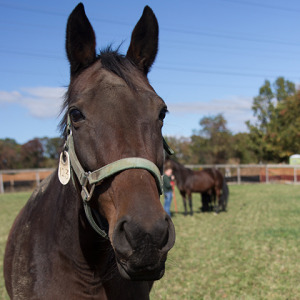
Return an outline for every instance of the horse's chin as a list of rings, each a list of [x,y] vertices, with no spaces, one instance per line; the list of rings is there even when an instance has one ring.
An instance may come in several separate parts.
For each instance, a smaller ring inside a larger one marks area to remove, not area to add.
[[[163,267],[153,269],[148,267],[142,268],[138,268],[138,270],[133,269],[128,267],[127,264],[122,264],[118,262],[117,263],[118,269],[121,276],[125,279],[135,281],[153,281],[158,280],[162,278],[165,272],[165,265],[161,266]]]

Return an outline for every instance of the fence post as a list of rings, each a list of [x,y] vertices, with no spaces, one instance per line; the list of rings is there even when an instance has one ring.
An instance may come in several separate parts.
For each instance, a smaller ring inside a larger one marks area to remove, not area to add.
[[[269,176],[268,169],[268,165],[266,165],[266,183],[269,183]]]
[[[2,173],[0,173],[0,194],[3,194],[4,192],[4,187]]]
[[[39,171],[36,171],[36,183],[38,187],[40,183],[40,180]]]
[[[240,171],[240,167],[238,164],[237,169],[237,176],[238,184],[241,184],[241,178]]]

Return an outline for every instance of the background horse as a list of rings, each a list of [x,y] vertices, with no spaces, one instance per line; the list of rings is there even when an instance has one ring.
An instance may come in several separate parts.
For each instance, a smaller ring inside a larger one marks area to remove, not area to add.
[[[221,210],[226,211],[227,204],[228,200],[229,192],[227,184],[221,172],[213,168],[211,169],[206,169],[199,171],[194,171],[171,159],[168,157],[165,163],[165,168],[170,167],[173,171],[174,177],[175,175],[176,184],[182,196],[184,206],[185,214],[186,216],[187,212],[186,196],[188,197],[190,210],[190,214],[193,215],[192,193],[201,193],[202,197],[203,209],[208,208],[209,203],[210,199],[214,199],[214,209],[217,213]]]
[[[4,262],[4,272],[6,288],[11,299],[148,299],[153,280],[160,279],[164,273],[167,254],[175,242],[174,226],[160,203],[161,185],[161,176],[164,160],[161,129],[167,106],[148,83],[147,74],[156,56],[158,41],[158,26],[156,18],[151,9],[146,6],[142,16],[133,31],[129,48],[126,57],[108,49],[96,56],[95,49],[96,42],[93,29],[85,14],[83,5],[79,4],[68,18],[66,42],[67,55],[70,63],[71,79],[65,102],[65,114],[62,125],[66,142],[60,160],[58,170],[45,180],[33,194],[14,222],[7,243]]]

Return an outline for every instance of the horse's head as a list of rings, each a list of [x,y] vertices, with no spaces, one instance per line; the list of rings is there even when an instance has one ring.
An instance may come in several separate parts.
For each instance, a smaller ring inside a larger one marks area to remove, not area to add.
[[[135,157],[144,159],[162,172],[164,160],[161,129],[167,108],[165,103],[156,93],[148,81],[147,74],[156,56],[158,44],[158,25],[155,15],[149,7],[145,7],[143,14],[133,31],[129,48],[125,57],[108,49],[97,56],[95,52],[96,41],[93,29],[85,14],[83,5],[79,4],[70,15],[67,27],[66,48],[71,70],[71,80],[65,104],[67,111],[63,122],[72,134],[72,141],[79,163],[85,172],[91,172],[121,159]],[[108,221],[109,231],[108,235],[114,250],[119,270],[123,277],[135,280],[157,280],[163,275],[167,253],[174,245],[175,233],[173,224],[160,203],[158,177],[146,169],[139,167],[119,171],[95,184],[93,195],[89,201],[90,205]],[[75,171],[77,183],[81,184],[79,176]]]

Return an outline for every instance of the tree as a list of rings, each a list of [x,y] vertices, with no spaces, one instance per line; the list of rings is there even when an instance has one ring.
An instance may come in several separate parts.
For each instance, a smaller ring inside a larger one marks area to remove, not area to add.
[[[291,110],[296,96],[295,84],[281,77],[280,77],[271,85],[270,81],[266,80],[263,86],[259,90],[259,95],[253,99],[253,112],[257,119],[256,123],[252,124],[248,121],[246,123],[250,132],[250,137],[252,142],[253,150],[258,156],[260,161],[271,161],[276,162],[287,159],[287,155],[291,152],[285,149],[288,143],[291,150],[290,139],[291,136],[289,128],[291,124],[288,124],[283,117],[292,116],[294,122],[296,117]],[[284,132],[289,132],[288,142],[282,134]],[[296,107],[292,108],[297,111]],[[287,142],[284,144],[284,139]]]
[[[40,141],[43,147],[43,154],[44,156],[43,167],[48,167],[46,168],[54,167],[56,166],[59,158],[59,156],[62,150],[63,143],[62,139],[58,137],[54,138],[51,138],[45,137],[40,139]]]
[[[278,77],[280,78],[277,78],[274,84],[275,93],[277,101],[280,102],[283,100],[285,100],[291,96],[293,96],[296,94],[296,90],[295,85],[294,83],[284,79],[283,77]]]
[[[190,146],[191,152],[191,164],[205,164],[210,162],[211,161],[211,157],[208,144],[207,139],[201,136],[195,131],[193,135],[191,137],[191,142]]]
[[[210,163],[214,164],[221,163],[225,163],[231,157],[232,153],[232,146],[231,142],[232,136],[231,132],[227,129],[227,122],[221,113],[215,116],[203,117],[199,123],[201,127],[198,133],[199,137],[197,137],[196,131],[192,138],[193,150],[195,155],[195,149],[199,154],[199,162],[204,163]]]
[[[0,140],[0,169],[15,169],[20,167],[20,147],[15,140],[7,138],[7,139]]]
[[[38,168],[42,167],[43,159],[43,153],[44,153],[42,144],[38,138],[29,141],[23,145],[21,147],[21,157],[22,167],[25,168]]]
[[[175,152],[173,156],[171,157],[183,164],[188,164],[192,163],[192,154],[190,146],[191,142],[190,138],[180,137],[179,138],[170,136],[169,137],[165,137],[166,140],[171,149]]]
[[[62,143],[63,145],[62,139],[58,137],[54,138],[51,138],[46,137],[39,139],[43,147],[44,155],[46,157],[51,159],[56,160],[59,158],[60,153],[62,149]]]
[[[270,81],[266,80],[264,84],[259,90],[259,94],[258,96],[254,98],[252,108],[254,114],[257,118],[257,120],[256,127],[263,132],[266,132],[266,129],[267,125],[272,117],[273,112],[274,108],[274,102],[273,104],[274,95],[273,90],[272,92]]]
[[[253,149],[254,148],[252,142],[248,133],[239,133],[235,135],[234,135],[232,139],[233,151],[233,156],[232,158],[239,163],[243,164],[247,164],[257,162],[257,157]]]
[[[276,108],[277,115],[276,119],[272,119],[269,126],[269,131],[266,139],[268,143],[276,153],[277,158],[278,162],[283,160],[287,161],[289,156],[296,153],[299,153],[300,149],[300,91],[297,94],[289,96],[279,103]]]

